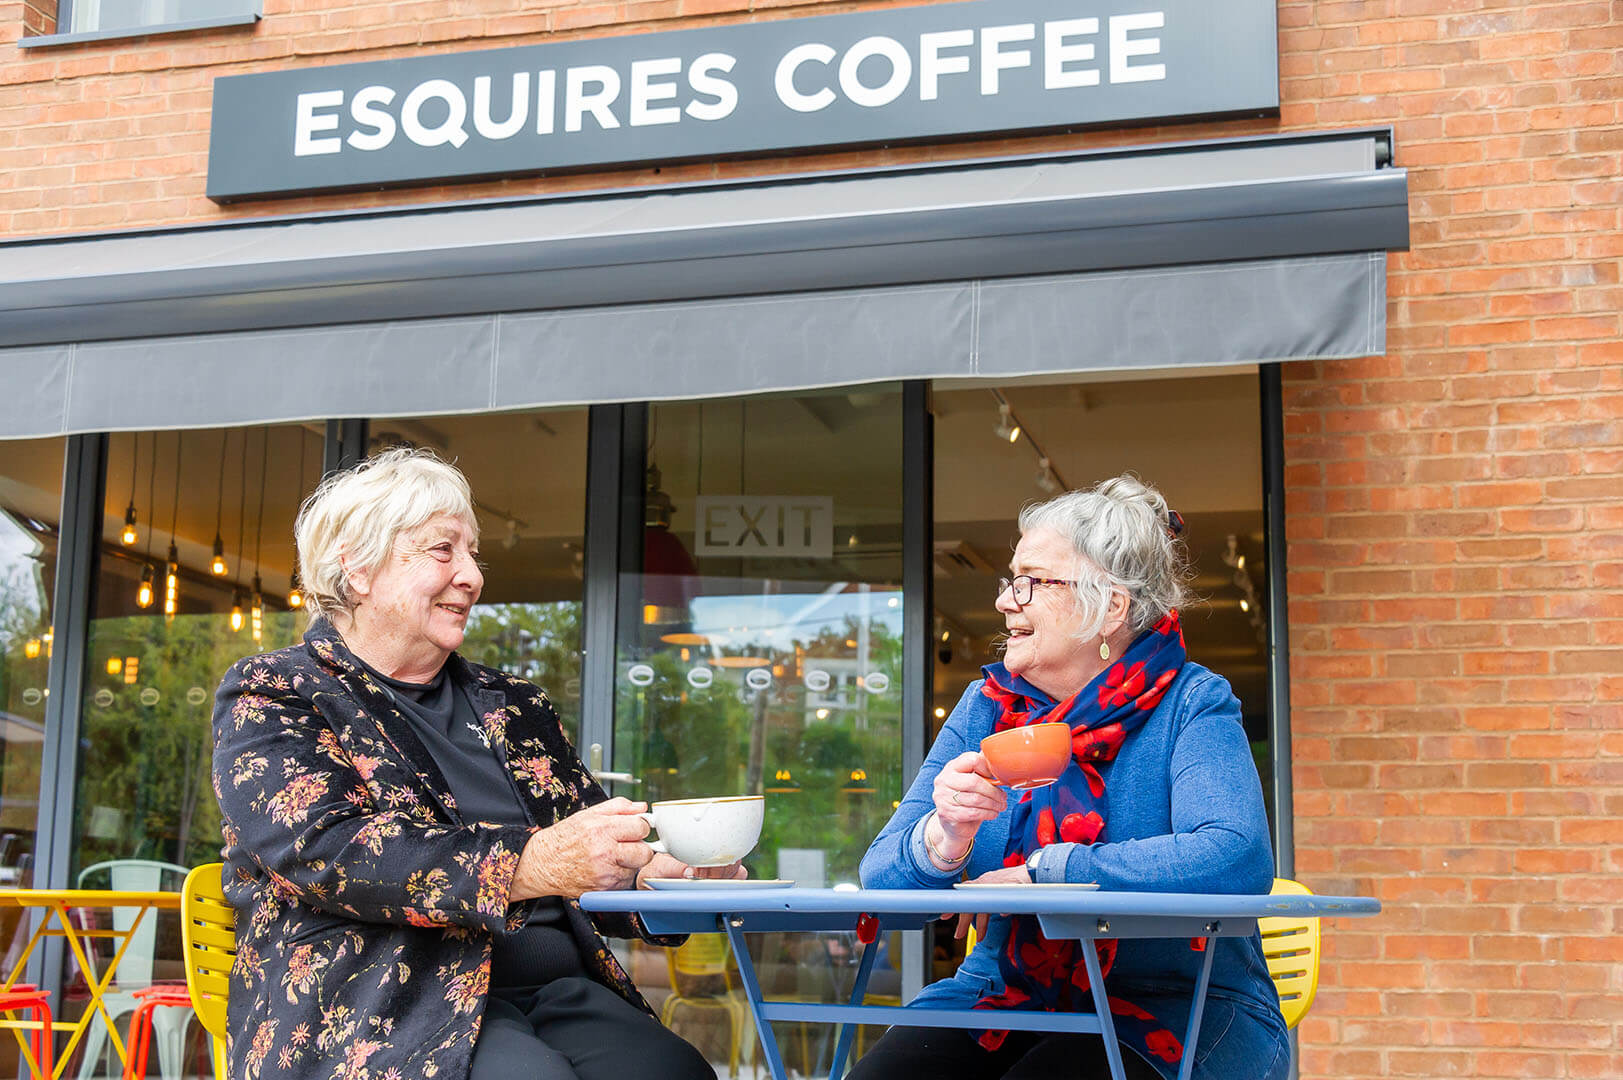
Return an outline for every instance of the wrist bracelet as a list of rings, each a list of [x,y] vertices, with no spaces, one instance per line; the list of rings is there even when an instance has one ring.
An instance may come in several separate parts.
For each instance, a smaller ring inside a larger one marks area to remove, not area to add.
[[[966,862],[973,850],[974,842],[973,837],[969,845],[962,854],[955,859],[950,859],[942,855],[931,841],[928,834],[928,820],[924,830],[924,842],[929,854],[938,867],[945,868],[948,872],[958,869]],[[930,817],[937,817],[936,812],[932,809]]]

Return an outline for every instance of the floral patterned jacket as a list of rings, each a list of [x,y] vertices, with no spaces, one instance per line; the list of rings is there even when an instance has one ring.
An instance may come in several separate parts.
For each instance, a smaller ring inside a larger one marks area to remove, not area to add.
[[[231,1080],[466,1080],[486,1001],[493,944],[524,925],[533,903],[507,903],[511,880],[532,828],[462,821],[447,783],[421,741],[327,622],[318,621],[298,646],[244,659],[230,668],[216,695],[212,776],[224,823],[224,890],[238,912],[237,957],[231,974],[229,1059]],[[450,674],[469,690],[491,744],[510,768],[534,826],[544,827],[606,797],[569,744],[550,701],[533,684],[451,655]],[[648,1008],[597,932],[643,937],[640,922],[620,916],[588,916],[571,900],[564,905],[587,970],[640,1008]],[[647,938],[661,945],[681,939]]]

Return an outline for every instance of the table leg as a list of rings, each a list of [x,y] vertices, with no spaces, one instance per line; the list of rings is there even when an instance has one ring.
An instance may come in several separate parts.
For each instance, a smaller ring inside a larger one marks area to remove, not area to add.
[[[1103,974],[1094,941],[1088,937],[1079,941],[1100,1026],[1100,1036],[1105,1052],[1110,1073],[1113,1080],[1126,1080],[1120,1047],[1116,1034]]]
[[[1179,1074],[1179,1080],[1191,1080],[1195,1051],[1204,1010],[1215,951],[1221,938],[1212,935],[1207,940],[1203,963],[1193,996],[1190,1019],[1183,1042],[1184,1052]]]
[[[877,953],[879,939],[877,935],[874,940],[866,944],[859,966],[850,1001],[853,1006],[864,1005],[866,987],[869,980]],[[858,1024],[846,1023],[841,1025],[829,1076],[831,1080],[839,1080],[843,1073],[844,1062],[853,1041]]]
[[[760,1042],[773,1080],[787,1080],[787,1074],[770,1022],[761,1015],[764,997],[741,931],[726,914],[719,917],[721,928],[728,936]]]

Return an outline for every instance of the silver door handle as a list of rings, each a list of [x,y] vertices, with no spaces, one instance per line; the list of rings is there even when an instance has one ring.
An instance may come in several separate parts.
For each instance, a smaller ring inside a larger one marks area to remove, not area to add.
[[[603,770],[603,746],[599,743],[592,743],[588,751],[588,768],[595,778],[600,781],[640,784],[641,780],[628,773]]]

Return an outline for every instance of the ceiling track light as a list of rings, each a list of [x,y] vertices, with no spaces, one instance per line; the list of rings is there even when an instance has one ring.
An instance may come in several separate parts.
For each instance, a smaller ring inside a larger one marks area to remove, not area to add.
[[[995,388],[990,391],[998,404],[998,421],[993,430],[999,438],[1012,444],[1020,440],[1022,436],[1036,458],[1038,467],[1033,479],[1036,486],[1044,493],[1051,496],[1070,489],[1054,467],[1051,460],[1036,441],[1028,429],[1021,424],[1010,403],[1001,391]]]

